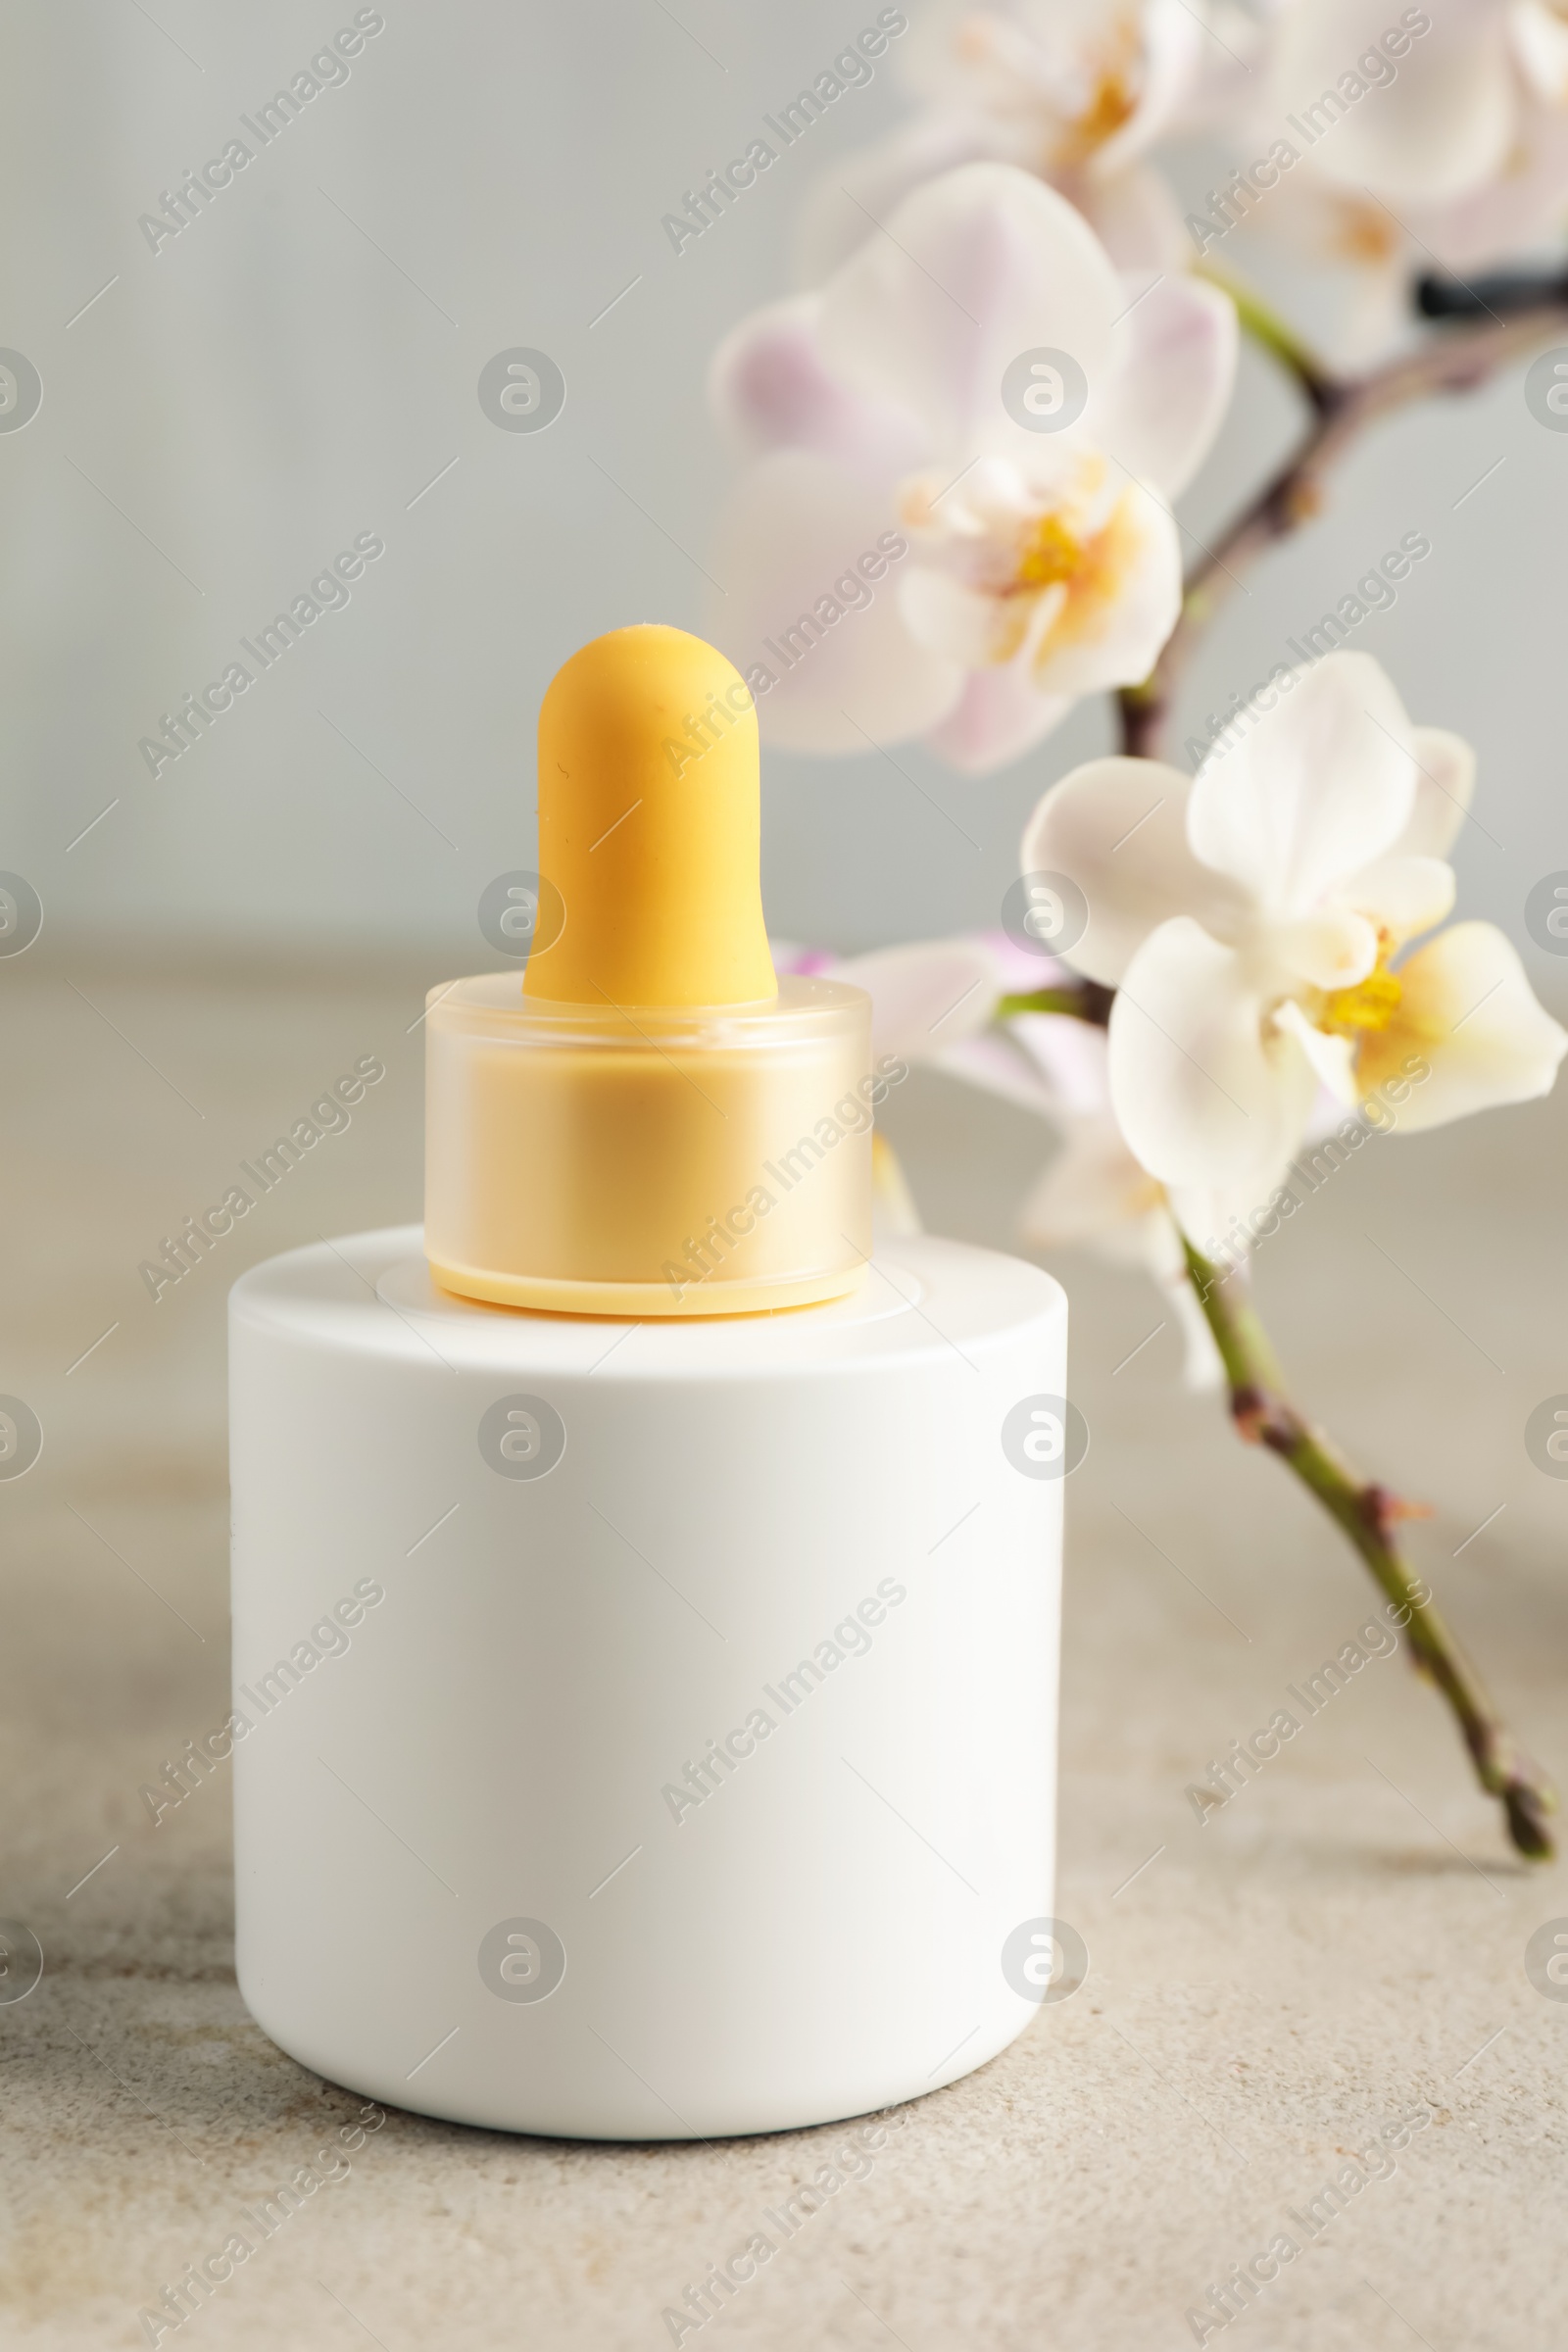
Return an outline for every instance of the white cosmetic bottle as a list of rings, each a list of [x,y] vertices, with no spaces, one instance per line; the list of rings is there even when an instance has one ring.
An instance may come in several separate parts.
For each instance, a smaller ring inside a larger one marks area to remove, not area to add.
[[[775,982],[760,921],[756,720],[738,673],[682,632],[639,627],[597,641],[561,671],[541,711],[539,923],[526,971],[456,983],[430,995],[426,1224],[290,1251],[244,1276],[230,1300],[238,1983],[255,2019],[290,2055],[365,2095],[468,2124],[585,2138],[664,2139],[810,2126],[904,2101],[981,2066],[1025,2028],[1050,1984],[1061,1497],[1066,1300],[1044,1271],[994,1253],[924,1238],[870,1250],[870,1109],[887,1078],[871,1066],[867,1000],[828,980]]]

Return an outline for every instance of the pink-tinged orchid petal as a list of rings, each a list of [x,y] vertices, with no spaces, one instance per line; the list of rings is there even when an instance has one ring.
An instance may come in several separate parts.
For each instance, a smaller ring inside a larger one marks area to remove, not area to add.
[[[1077,971],[1107,986],[1117,986],[1149,933],[1178,914],[1193,914],[1221,939],[1233,935],[1247,912],[1244,893],[1194,857],[1189,845],[1187,815],[1192,783],[1181,771],[1154,761],[1113,756],[1086,763],[1068,774],[1041,800],[1022,836],[1022,871],[1065,874],[1083,892],[1088,907],[1088,927],[1067,957]]]
[[[939,1056],[935,1067],[987,1094],[993,1094],[1041,1119],[1055,1119],[1059,1107],[1049,1079],[1013,1032],[1019,1023],[1011,1022],[968,1038]]]
[[[1007,1025],[1041,1072],[1049,1088],[1057,1116],[1064,1120],[1110,1115],[1106,1032],[1102,1027],[1065,1014],[1033,1013],[1014,1016]]]
[[[829,951],[816,949],[796,942],[769,937],[768,946],[777,975],[830,976],[840,959]]]
[[[891,480],[919,459],[919,442],[914,420],[902,411],[866,403],[823,364],[817,330],[818,295],[804,295],[768,305],[742,322],[720,344],[710,368],[709,397],[715,414],[748,455],[788,446],[811,449]]]
[[[1188,833],[1197,858],[1239,881],[1277,919],[1310,912],[1323,897],[1392,847],[1410,821],[1417,778],[1410,725],[1391,681],[1369,655],[1339,652],[1327,657],[1298,680],[1233,752],[1204,763],[1193,785]]]
[[[1075,976],[1070,967],[1054,955],[1042,952],[1033,945],[1024,947],[1002,929],[989,929],[982,934],[997,959],[1003,989],[1008,993],[1021,994],[1040,989],[1071,986]]]
[[[917,188],[844,266],[823,291],[820,329],[825,360],[865,401],[916,410],[935,453],[966,452],[986,442],[1026,447],[1036,438],[1008,420],[1000,396],[1004,373],[1019,355],[1035,347],[1068,350],[1093,385],[1108,363],[1112,323],[1123,305],[1119,279],[1083,217],[1052,189],[1005,165],[972,164]]]
[[[1363,1096],[1412,1075],[1412,1064],[1430,1069],[1397,1104],[1396,1125],[1409,1133],[1434,1127],[1485,1108],[1523,1102],[1548,1094],[1568,1043],[1568,1035],[1536,1000],[1517,953],[1501,931],[1485,922],[1467,920],[1441,933],[1398,967],[1401,1000],[1387,1029],[1366,1035],[1357,1061],[1357,1081]]]
[[[961,668],[917,645],[904,625],[892,577],[866,581],[858,563],[888,529],[889,506],[880,490],[841,465],[805,451],[782,451],[758,463],[737,485],[715,543],[712,566],[726,593],[710,620],[713,639],[750,680],[759,669],[773,679],[757,692],[760,726],[769,742],[815,751],[857,752],[920,735],[947,715],[964,683]]]
[[[871,997],[873,1050],[923,1061],[938,1060],[952,1047],[989,1026],[1000,990],[1000,976],[994,956],[982,938],[970,935],[876,951],[844,960],[835,967],[834,978],[863,989]]]
[[[1304,114],[1317,105],[1327,115],[1315,167],[1348,187],[1373,186],[1392,203],[1439,203],[1463,195],[1498,172],[1517,135],[1520,109],[1504,11],[1494,0],[1447,0],[1431,12],[1429,26],[1396,65],[1379,47],[1387,17],[1386,0],[1294,0],[1279,22],[1274,47],[1270,96],[1279,115]],[[1356,72],[1358,59],[1375,59],[1366,75]]]
[[[1089,1118],[1110,1121],[1105,1030],[1070,1015],[1033,1013],[1013,1016],[944,1051],[938,1065],[984,1092],[992,1093],[1065,1128]]]
[[[1315,1073],[1296,1040],[1265,1019],[1265,1002],[1249,980],[1242,955],[1214,941],[1196,921],[1181,916],[1154,930],[1134,956],[1118,992],[1109,1024],[1109,1072],[1113,1107],[1135,1156],[1163,1182],[1178,1186],[1247,1181],[1288,1158],[1303,1129],[1316,1087]]]
[[[1025,662],[1016,661],[1008,664],[972,669],[966,676],[958,700],[928,735],[931,748],[960,773],[987,775],[1022,757],[1047,735],[1072,708],[1071,696],[1042,694]]]
[[[1045,1119],[1054,1117],[1058,1108],[1048,1079],[1011,1032],[1017,1024],[1007,1024],[1005,1028],[995,1028],[954,1046],[941,1055],[937,1065],[953,1076]]]
[[[1173,500],[1186,488],[1214,440],[1228,405],[1236,371],[1238,332],[1235,306],[1218,289],[1195,279],[1171,275],[1136,300],[1115,330],[1121,357],[1112,409],[1102,430],[1102,443],[1131,473]]]
[[[1223,296],[1151,293],[1147,350],[1112,331],[1127,293],[1085,220],[1063,199],[1010,165],[966,166],[917,190],[837,274],[819,299],[776,306],[731,337],[714,369],[714,399],[731,423],[757,440],[791,443],[763,460],[733,501],[714,566],[729,596],[715,632],[736,661],[775,671],[762,722],[774,741],[823,752],[924,734],[966,772],[985,772],[1018,757],[1046,735],[1074,698],[1146,676],[1179,615],[1180,541],[1162,491],[1096,443],[1092,418],[1125,418],[1130,456],[1186,470],[1218,423],[1218,384],[1235,364]],[[1013,363],[1036,349],[1064,349],[1087,372],[1089,401],[1059,435],[1032,431],[1004,402],[1003,379]],[[833,589],[859,553],[891,542],[905,540],[906,567],[876,594],[873,617],[847,616],[826,657],[814,615],[838,625]],[[1119,381],[1131,371],[1162,375],[1165,419]]]

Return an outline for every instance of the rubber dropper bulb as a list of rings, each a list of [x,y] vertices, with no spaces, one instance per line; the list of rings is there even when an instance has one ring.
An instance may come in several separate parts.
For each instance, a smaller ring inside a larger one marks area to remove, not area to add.
[[[617,629],[588,644],[562,665],[544,699],[539,721],[539,869],[560,895],[565,917],[555,943],[530,957],[523,984],[525,996],[559,1002],[637,1007],[759,1003],[778,993],[760,898],[760,746],[754,697],[732,663],[702,640],[672,626],[646,624]]]

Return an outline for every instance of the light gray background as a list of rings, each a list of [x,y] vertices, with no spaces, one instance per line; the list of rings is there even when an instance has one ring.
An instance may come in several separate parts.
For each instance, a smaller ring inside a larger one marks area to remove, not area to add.
[[[5,135],[9,184],[0,341],[27,353],[46,385],[39,416],[0,442],[5,755],[0,864],[25,872],[44,897],[51,941],[160,953],[179,945],[429,953],[431,977],[490,961],[472,915],[485,881],[530,858],[535,709],[553,669],[588,636],[640,617],[702,625],[709,528],[732,466],[703,408],[703,377],[714,342],[748,308],[788,288],[793,230],[809,182],[899,119],[898,46],[706,236],[676,258],[659,220],[877,11],[803,0],[782,11],[719,0],[576,0],[570,9],[386,2],[386,31],[175,241],[152,254],[137,220],[354,15],[323,0],[286,0],[260,15],[190,1],[80,0],[8,12]],[[1181,727],[1252,679],[1402,531],[1425,530],[1435,552],[1355,640],[1387,663],[1417,719],[1460,728],[1482,750],[1485,825],[1461,844],[1462,907],[1521,928],[1530,883],[1568,860],[1558,719],[1564,582],[1561,490],[1568,441],[1531,421],[1518,372],[1473,397],[1440,403],[1375,435],[1339,477],[1330,513],[1251,577],[1222,615],[1192,680]],[[1044,786],[1109,741],[1102,701],[999,778],[961,780],[914,750],[899,756],[938,808],[878,760],[767,759],[764,883],[774,931],[849,948],[995,922],[1024,815]],[[381,531],[388,554],[181,761],[151,780],[136,742],[363,529]],[[1234,421],[1183,511],[1204,538],[1293,430],[1294,401],[1266,367],[1249,361]],[[544,434],[502,433],[480,413],[474,385],[493,353],[522,343],[550,351],[568,380],[566,411]],[[1556,971],[1527,950],[1548,994]]]

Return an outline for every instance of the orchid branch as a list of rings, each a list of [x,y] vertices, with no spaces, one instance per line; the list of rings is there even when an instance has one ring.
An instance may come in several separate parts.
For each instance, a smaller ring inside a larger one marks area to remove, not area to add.
[[[1233,1419],[1244,1441],[1264,1445],[1281,1457],[1342,1529],[1391,1601],[1406,1611],[1412,1656],[1451,1706],[1483,1788],[1502,1801],[1513,1844],[1530,1859],[1550,1859],[1555,1848],[1544,1819],[1558,1804],[1551,1783],[1507,1729],[1415,1573],[1399,1551],[1394,1533],[1399,1519],[1423,1515],[1381,1485],[1360,1479],[1325,1434],[1304,1419],[1286,1394],[1282,1372],[1245,1276],[1233,1268],[1223,1274],[1183,1236],[1189,1278],[1225,1368]],[[1103,1027],[1116,992],[1094,982],[1081,981],[1000,998],[995,1017],[1004,1019],[1029,1011],[1066,1014]]]
[[[1188,1242],[1184,1244],[1190,1279],[1221,1356],[1229,1384],[1231,1412],[1241,1436],[1275,1451],[1338,1523],[1390,1601],[1407,1612],[1408,1638],[1417,1666],[1436,1684],[1452,1708],[1481,1785],[1503,1804],[1513,1844],[1527,1858],[1549,1859],[1554,1848],[1544,1816],[1556,1808],[1557,1797],[1548,1780],[1504,1725],[1416,1574],[1401,1555],[1393,1533],[1399,1519],[1419,1514],[1381,1486],[1359,1478],[1323,1432],[1305,1420],[1287,1396],[1276,1357],[1253,1304],[1245,1277],[1220,1271]]]
[[[1226,281],[1226,290],[1237,300],[1243,326],[1290,369],[1309,399],[1313,416],[1299,443],[1194,570],[1188,581],[1178,622],[1148,679],[1119,693],[1123,753],[1157,758],[1175,691],[1198,638],[1241,573],[1321,509],[1326,474],[1372,423],[1434,393],[1471,390],[1568,326],[1568,291],[1557,284],[1530,307],[1479,326],[1446,331],[1359,378],[1334,379],[1251,295]]]
[[[1383,417],[1433,393],[1472,389],[1568,325],[1568,284],[1558,280],[1480,326],[1447,331],[1359,379],[1336,380],[1247,290],[1229,286],[1244,327],[1295,376],[1313,412],[1298,445],[1192,573],[1176,628],[1148,678],[1119,696],[1123,750],[1130,756],[1157,757],[1178,683],[1199,637],[1240,573],[1320,510],[1328,471],[1369,426]],[[1230,1380],[1232,1414],[1243,1437],[1277,1452],[1342,1528],[1389,1598],[1410,1608],[1409,1637],[1417,1663],[1448,1699],[1484,1788],[1501,1800],[1516,1849],[1532,1858],[1549,1858],[1554,1848],[1544,1818],[1557,1804],[1550,1783],[1506,1729],[1449,1633],[1397,1548],[1393,1530],[1405,1509],[1384,1488],[1359,1479],[1323,1434],[1306,1422],[1287,1396],[1271,1346],[1242,1279],[1231,1287],[1184,1237],[1189,1273]],[[1079,1010],[1081,1017],[1106,1018],[1083,1006],[1041,1004],[1040,1009]]]

